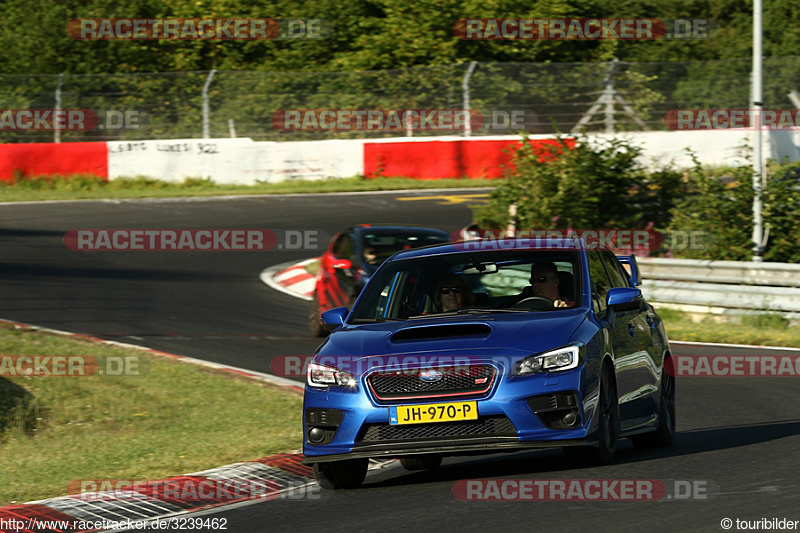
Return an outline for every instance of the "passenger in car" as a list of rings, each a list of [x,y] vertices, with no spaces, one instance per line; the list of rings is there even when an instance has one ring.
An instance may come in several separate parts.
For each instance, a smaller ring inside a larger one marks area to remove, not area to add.
[[[515,301],[518,302],[530,297],[542,297],[554,301],[553,307],[562,308],[573,307],[576,303],[567,296],[572,292],[572,287],[561,287],[562,281],[567,280],[568,285],[572,283],[572,275],[567,272],[559,272],[555,264],[549,261],[534,263],[531,267],[531,276],[529,281],[531,285],[527,287],[516,297]]]
[[[380,264],[380,260],[378,256],[378,252],[375,247],[369,246],[364,251],[364,256],[366,264],[375,265]]]
[[[434,299],[436,306],[444,312],[455,310],[474,305],[475,298],[473,293],[462,277],[454,274],[446,274],[439,279],[435,288]]]

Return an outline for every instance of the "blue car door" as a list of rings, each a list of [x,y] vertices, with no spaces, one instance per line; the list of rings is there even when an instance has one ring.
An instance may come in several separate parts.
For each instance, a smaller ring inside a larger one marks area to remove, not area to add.
[[[595,313],[600,323],[607,331],[615,367],[615,374],[621,426],[623,431],[629,427],[629,420],[635,416],[635,408],[631,403],[637,394],[638,387],[636,366],[639,364],[641,356],[636,335],[634,316],[636,312],[630,311],[614,311],[606,307],[606,300],[608,291],[613,285],[607,268],[598,251],[587,251],[587,256],[592,288],[596,300],[595,305]]]
[[[658,406],[658,389],[660,358],[656,352],[653,340],[649,307],[643,299],[640,305],[628,310],[615,312],[614,328],[617,336],[624,339],[625,353],[617,356],[617,369],[620,412],[623,430],[633,428],[652,421],[656,415]],[[632,283],[624,268],[614,254],[608,250],[600,252],[612,287],[631,287]]]

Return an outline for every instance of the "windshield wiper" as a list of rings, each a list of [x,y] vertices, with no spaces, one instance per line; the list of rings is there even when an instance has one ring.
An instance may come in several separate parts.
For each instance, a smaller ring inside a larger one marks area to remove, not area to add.
[[[465,308],[459,310],[455,313],[460,315],[465,314],[473,314],[496,313],[508,313],[529,312],[529,310],[522,309],[502,308],[477,308],[474,307],[470,308]]]
[[[463,315],[472,315],[492,313],[516,313],[531,312],[527,309],[497,308],[481,308],[471,307],[450,311],[437,313],[433,313],[421,315],[410,316],[409,319],[456,316]]]
[[[431,318],[451,316],[455,316],[458,314],[457,311],[447,311],[449,312],[430,313],[419,315],[414,315],[407,318],[409,319]]]
[[[375,323],[389,321],[401,321],[406,319],[401,318],[389,317],[380,317],[375,319],[371,318],[359,318],[353,319],[352,323],[356,324],[357,323],[363,324],[364,323]]]

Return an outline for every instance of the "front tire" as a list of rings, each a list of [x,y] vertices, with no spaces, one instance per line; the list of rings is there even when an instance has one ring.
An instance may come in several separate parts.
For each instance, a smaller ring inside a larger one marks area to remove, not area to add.
[[[564,447],[563,452],[569,459],[582,465],[606,465],[612,463],[616,450],[620,425],[617,392],[612,373],[609,367],[604,365],[600,380],[600,387],[598,403],[598,441],[596,445],[588,446]]]
[[[672,445],[675,437],[676,418],[675,413],[675,377],[670,374],[666,371],[668,362],[665,363],[662,375],[659,415],[659,424],[657,430],[644,434],[631,437],[634,445],[637,449],[645,449],[663,447],[668,447]]]
[[[354,489],[359,487],[365,479],[368,467],[368,459],[354,459],[325,463],[315,463],[313,467],[314,476],[321,488],[326,490],[347,489]]]

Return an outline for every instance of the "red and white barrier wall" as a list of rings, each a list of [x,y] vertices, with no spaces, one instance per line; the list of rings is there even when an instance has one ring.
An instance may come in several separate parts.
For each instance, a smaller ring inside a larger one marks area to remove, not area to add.
[[[0,145],[0,180],[9,181],[15,174],[25,176],[92,174],[111,179],[122,177],[147,176],[167,181],[181,181],[188,177],[211,178],[215,183],[242,184],[307,179],[344,178],[357,175],[376,176],[401,176],[427,179],[497,177],[510,159],[509,149],[520,140],[518,136],[463,137],[447,136],[380,139],[332,140],[293,142],[258,142],[245,138],[154,140],[121,142],[8,144]],[[691,167],[692,161],[685,148],[692,149],[703,164],[716,165],[746,164],[743,147],[751,142],[752,132],[739,130],[651,132],[608,135],[602,134],[592,135],[590,139],[624,137],[643,148],[642,161],[647,166],[658,166],[671,162],[677,167]],[[791,131],[769,131],[764,136],[764,153],[774,160],[800,160],[799,135]],[[536,135],[529,138],[534,145],[553,142],[553,135]]]

